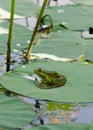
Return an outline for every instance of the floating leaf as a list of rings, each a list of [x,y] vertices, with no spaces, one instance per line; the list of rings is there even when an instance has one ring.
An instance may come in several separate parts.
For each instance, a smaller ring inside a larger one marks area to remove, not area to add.
[[[32,53],[44,53],[54,55],[60,57],[68,58],[72,58],[74,59],[80,56],[81,55],[83,55],[88,59],[93,61],[92,51],[93,45],[93,41],[91,39],[87,40],[82,38],[81,36],[81,32],[68,30],[58,26],[57,25],[49,35],[50,38],[48,39],[39,39],[39,43],[36,44],[33,48]],[[23,49],[28,47],[32,32],[32,31],[29,30],[22,26],[14,24],[13,33],[12,48],[12,52],[19,52],[23,50]],[[0,42],[0,51],[1,53],[5,53],[6,51],[7,38],[7,34],[0,34],[1,37]],[[4,23],[0,23],[1,27],[7,29],[8,29],[8,22],[2,22]],[[19,33],[20,31],[20,35]]]
[[[17,93],[23,94],[23,95],[32,97],[40,99],[44,99],[57,101],[64,102],[92,102],[93,98],[93,93],[92,95],[93,89],[93,72],[92,74],[93,66],[91,65],[75,63],[71,63],[53,62],[37,62],[35,63],[30,63],[24,66],[22,66],[15,68],[13,72],[11,72],[7,73],[0,78],[0,84],[1,84],[6,88]],[[28,79],[24,77],[24,73],[29,75],[34,74],[34,70],[41,67],[47,70],[54,70],[61,74],[65,75],[67,79],[67,81],[65,85],[61,87],[51,89],[47,89],[47,90],[36,87],[34,81],[28,78]],[[23,77],[22,75],[19,75],[23,73]]]
[[[68,129],[73,130],[89,130],[89,125],[85,124],[87,125],[83,124],[54,124],[52,125],[48,125],[44,126],[34,127],[30,129],[30,128],[25,129],[28,130],[63,130],[61,129],[66,130],[70,130]]]
[[[82,0],[84,1],[78,0],[71,0],[75,3],[78,4],[89,5],[93,5],[93,0]]]
[[[0,128],[4,128],[11,129],[19,127],[21,127],[28,124],[29,122],[35,118],[35,114],[33,110],[30,106],[28,106],[19,100],[15,97],[8,97],[0,93]]]
[[[40,43],[37,43],[37,45],[33,47],[32,53],[42,53],[54,55],[61,57],[68,58],[72,58],[74,59],[78,57],[83,54],[88,59],[93,60],[93,55],[92,57],[93,53],[92,52],[93,40],[90,39],[90,40],[83,39],[81,36],[81,32],[77,31],[73,31],[66,29],[61,28],[63,27],[57,27],[59,26],[55,27],[54,28],[53,32],[50,33],[50,39],[43,39],[38,42]]]
[[[76,5],[75,6],[68,5],[70,6],[63,6],[55,7],[51,8],[51,7],[47,9],[46,8],[45,14],[49,14],[52,18],[54,25],[58,25],[61,24],[70,29],[75,30],[84,30],[90,27],[91,26],[93,26],[93,22],[92,15],[93,17],[93,13],[92,9],[93,11],[93,6]]]
[[[21,18],[23,16],[27,16],[25,17],[30,16],[36,16],[36,13],[40,12],[39,11],[39,7],[33,4],[31,1],[27,0],[25,0],[27,1],[23,0],[18,1],[20,0],[16,0],[15,9],[15,15],[16,13],[15,18]],[[2,18],[9,18],[10,7],[11,5],[11,0],[10,0],[3,2],[3,0],[0,0],[0,6],[2,10],[1,10],[0,14]]]
[[[25,48],[28,47],[30,38],[31,38],[31,33],[33,32],[24,27],[16,24],[14,24],[13,31],[12,47],[12,52],[16,52],[21,51]],[[0,53],[5,53],[6,52],[7,40],[8,37],[7,34],[0,34],[1,39],[0,40]],[[2,22],[4,23],[0,23],[0,25],[3,29],[4,28],[8,30],[8,22]]]

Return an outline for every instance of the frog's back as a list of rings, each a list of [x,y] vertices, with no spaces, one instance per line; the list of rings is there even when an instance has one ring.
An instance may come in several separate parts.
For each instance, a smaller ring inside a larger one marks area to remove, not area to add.
[[[64,84],[65,86],[65,84],[67,80],[65,76],[62,76],[56,79],[51,78],[53,79],[45,83],[47,87],[45,87],[49,89],[50,87],[50,89],[53,88],[62,87]]]

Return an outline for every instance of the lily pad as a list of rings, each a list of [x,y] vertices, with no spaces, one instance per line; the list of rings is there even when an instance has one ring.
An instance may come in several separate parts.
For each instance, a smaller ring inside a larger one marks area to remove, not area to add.
[[[93,40],[89,39],[90,40],[83,39],[81,36],[81,32],[77,31],[73,31],[66,29],[62,29],[64,28],[60,27],[56,26],[58,27],[54,27],[53,31],[50,33],[50,37],[49,39],[45,39],[39,40],[39,44],[38,42],[37,45],[33,47],[32,53],[42,53],[54,55],[59,56],[57,57],[71,58],[75,59],[76,58],[83,54],[87,59],[92,60],[93,60],[93,55],[92,57],[93,53],[92,52]]]
[[[92,58],[93,52],[92,54],[93,41],[91,39],[87,40],[81,37],[81,32],[77,31],[72,31],[67,29],[61,28],[63,27],[56,26],[49,35],[50,38],[48,39],[39,39],[39,43],[36,44],[33,48],[32,53],[44,53],[54,55],[60,57],[68,58],[72,58],[74,59],[78,57],[83,54],[88,59],[93,61],[93,56]],[[12,47],[12,52],[22,52],[23,49],[28,47],[29,46],[29,42],[31,38],[32,33],[33,32],[22,26],[14,24],[13,32]],[[7,34],[0,34],[1,37],[0,42],[0,51],[1,53],[5,53],[6,52],[7,44]],[[4,23],[0,23],[0,26],[3,28],[8,30],[8,22],[2,22]],[[37,42],[36,39],[35,41]]]
[[[30,121],[34,119],[36,115],[31,107],[26,105],[26,104],[22,102],[15,97],[8,97],[3,94],[0,93],[0,128],[2,129],[4,128],[11,129],[24,126],[28,124]]]
[[[13,27],[13,31],[12,46],[12,52],[17,52],[21,51],[26,47],[28,47],[30,38],[31,38],[32,31],[28,29],[27,28],[20,25],[14,24]],[[2,34],[1,32],[0,37],[1,37],[0,42],[1,43],[0,46],[0,53],[4,53],[5,55],[7,47],[8,34],[9,22],[5,21],[7,22],[4,22],[0,23],[0,27],[1,25],[2,29],[6,29],[8,31]]]
[[[66,130],[70,130],[68,129],[73,130],[89,130],[89,125],[85,124],[55,124],[51,125],[48,125],[44,126],[34,127],[30,129],[30,128],[25,129],[28,130],[45,130],[43,129],[48,130],[63,130],[61,129]]]
[[[58,25],[61,24],[68,28],[72,30],[84,30],[91,26],[93,26],[93,18],[92,20],[93,12],[93,6],[77,5],[73,5],[75,6],[68,5],[70,6],[62,6],[50,8],[46,9],[45,14],[49,14],[51,17],[53,21],[54,25]]]
[[[18,1],[20,0],[16,0],[15,3],[15,15],[16,13],[15,18],[22,18],[20,17],[24,16],[22,17],[27,16],[25,17],[30,16],[36,16],[36,13],[40,11],[39,10],[40,8],[32,3],[30,0],[25,0],[27,1],[23,0]],[[10,0],[3,2],[3,0],[0,0],[0,6],[2,10],[0,13],[1,17],[4,18],[9,18],[10,11],[11,5],[11,0]]]
[[[90,6],[93,5],[93,0],[82,0],[84,1],[78,0],[72,0],[73,2],[77,4],[90,5]]]
[[[22,94],[26,96],[33,97],[39,99],[44,99],[56,101],[65,102],[92,102],[93,100],[93,93],[92,95],[93,87],[93,72],[92,74],[93,66],[91,65],[75,63],[69,63],[55,62],[49,61],[51,62],[42,62],[30,63],[24,66],[22,66],[15,68],[13,72],[9,72],[4,75],[0,78],[0,84],[4,87],[14,92]],[[50,89],[46,89],[48,90],[38,88],[32,80],[28,78],[24,77],[24,73],[29,75],[34,74],[34,70],[41,67],[47,70],[54,70],[61,74],[65,75],[67,79],[67,81],[65,85],[61,87]],[[22,74],[23,72],[23,75],[19,75]],[[83,91],[83,95],[82,93]]]

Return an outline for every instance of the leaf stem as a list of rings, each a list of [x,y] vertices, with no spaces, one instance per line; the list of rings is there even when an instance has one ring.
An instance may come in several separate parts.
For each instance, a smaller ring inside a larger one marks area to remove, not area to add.
[[[15,6],[15,0],[12,0],[11,3],[11,13],[10,20],[9,31],[7,45],[7,62],[6,71],[9,71],[10,70],[10,66],[11,52],[11,43],[12,39],[13,25],[14,14]]]
[[[32,50],[32,46],[33,48],[34,41],[37,31],[39,25],[44,11],[47,4],[48,0],[44,0],[44,1],[41,8],[37,22],[33,32],[31,40],[29,45],[28,50],[26,54],[26,60],[28,61],[30,58],[30,53]]]

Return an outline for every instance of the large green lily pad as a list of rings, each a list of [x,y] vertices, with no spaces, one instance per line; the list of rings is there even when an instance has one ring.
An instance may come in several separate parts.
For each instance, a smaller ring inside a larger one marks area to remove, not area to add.
[[[28,124],[29,122],[35,118],[35,114],[36,115],[31,107],[26,105],[26,104],[22,102],[15,97],[8,97],[3,94],[0,93],[0,129],[5,129],[3,128],[11,129],[24,126]]]
[[[64,29],[61,27],[57,27],[59,26],[55,27],[54,27],[53,31],[50,34],[50,38],[48,39],[44,39],[39,41],[39,43],[35,46],[33,48],[32,52],[35,53],[44,53],[58,56],[59,57],[72,58],[76,58],[83,54],[88,59],[93,60],[93,55],[92,57],[93,53],[92,52],[93,40],[89,39],[87,40],[82,38],[81,36],[81,32],[68,30],[69,29]]]
[[[80,0],[71,0],[77,4],[79,4],[90,5],[90,6],[93,5],[93,0],[82,0],[84,1]]]
[[[87,125],[83,124],[55,124],[51,125],[47,125],[45,126],[34,127],[30,129],[30,128],[25,129],[27,130],[63,130],[61,129],[66,130],[89,130],[89,125],[85,124]]]
[[[93,26],[93,22],[92,15],[93,17],[93,13],[92,9],[93,11],[93,6],[78,5],[74,6],[68,5],[70,6],[65,6],[55,7],[51,8],[51,7],[47,9],[46,8],[45,14],[49,14],[52,18],[54,25],[62,24],[68,28],[74,30],[84,30],[91,26]]]
[[[31,38],[32,32],[31,30],[27,29],[27,28],[20,25],[14,24],[13,26],[13,30],[12,45],[12,52],[16,52],[21,51],[26,47],[28,47],[30,38]],[[4,22],[0,23],[0,27],[2,27],[2,28],[7,30],[8,31],[2,34],[1,32],[0,37],[1,37],[0,42],[0,53],[4,53],[5,54],[7,49],[7,45],[8,35],[9,22],[5,21],[7,22]]]
[[[91,65],[75,63],[71,63],[53,62],[38,62],[34,63],[30,63],[24,66],[22,66],[15,68],[13,72],[9,72],[4,75],[0,78],[0,84],[4,87],[8,89],[17,93],[23,94],[23,95],[32,97],[40,99],[44,99],[57,101],[66,102],[92,102],[93,100],[93,93],[92,95],[93,87],[93,66]],[[35,82],[30,79],[27,79],[23,77],[20,73],[33,74],[35,69],[39,68],[41,67],[48,70],[54,70],[61,74],[65,75],[67,78],[67,82],[64,86],[57,88],[51,89],[45,90],[47,89],[41,89],[35,86]],[[15,74],[15,72],[17,73],[19,74]]]
[[[48,39],[43,39],[39,40],[39,43],[33,47],[32,53],[45,53],[55,55],[60,57],[71,58],[76,58],[83,54],[87,59],[92,60],[93,60],[93,55],[92,51],[93,45],[93,40],[89,39],[90,40],[83,39],[81,36],[81,32],[68,30],[58,26],[57,25],[49,35],[50,38]],[[32,33],[33,32],[22,26],[14,24],[13,32],[12,47],[12,52],[16,52],[21,51],[29,46],[29,42],[31,38]],[[7,33],[5,34],[0,34],[1,37],[0,42],[0,51],[1,53],[5,53],[7,48],[7,41],[8,37]],[[8,31],[8,22],[2,22],[0,25],[1,27],[7,29]],[[35,42],[37,42],[36,39]]]
[[[30,0],[25,0],[27,1],[23,0],[18,1],[20,0],[16,0],[15,3],[15,15],[16,13],[15,18],[20,18],[26,16],[26,17],[29,16],[36,16],[36,13],[40,11],[39,10],[40,8],[32,3]],[[5,12],[0,12],[1,17],[4,18],[9,18],[8,12],[9,13],[10,13],[11,7],[11,0],[10,0],[3,2],[3,0],[0,0],[0,8],[3,10],[0,10]],[[7,14],[7,15],[4,14],[8,13]]]

